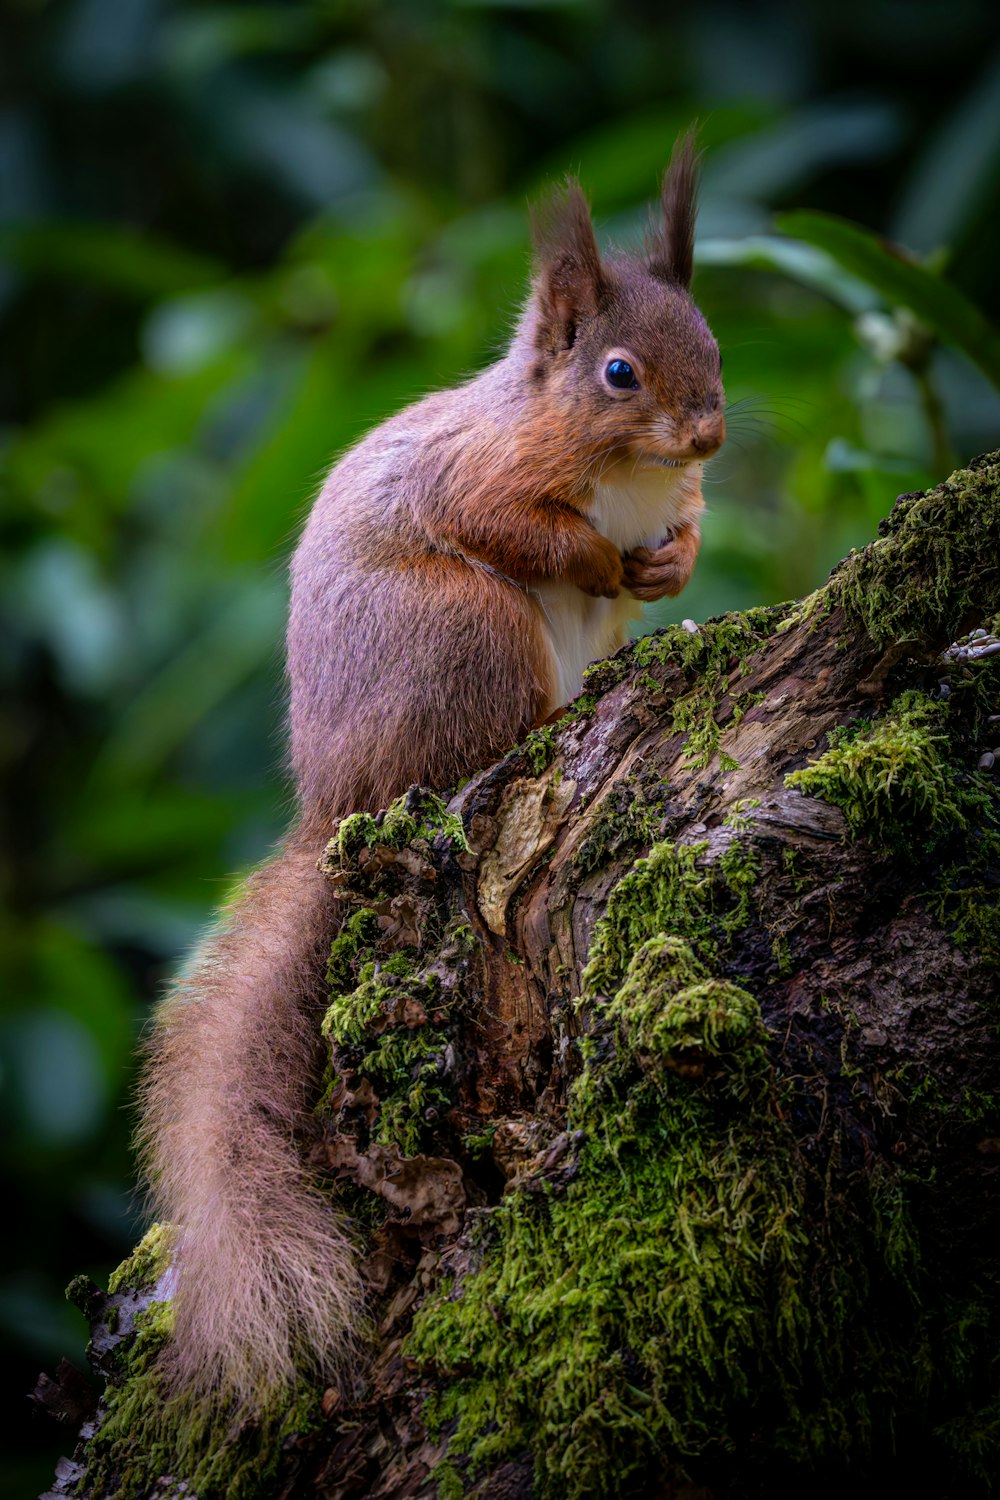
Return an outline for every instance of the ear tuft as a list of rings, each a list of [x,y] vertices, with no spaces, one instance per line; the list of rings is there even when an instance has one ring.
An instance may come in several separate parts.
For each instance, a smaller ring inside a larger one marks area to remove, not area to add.
[[[696,209],[698,153],[696,149],[696,127],[692,126],[677,139],[662,183],[660,221],[652,226],[647,247],[646,263],[650,272],[657,278],[686,288],[690,287],[693,270],[693,252]]]
[[[540,318],[536,341],[540,346],[554,350],[572,348],[578,322],[599,312],[607,294],[608,282],[595,237],[588,202],[576,178],[567,178],[563,187],[553,192],[533,210],[532,221],[536,258],[534,282]]]

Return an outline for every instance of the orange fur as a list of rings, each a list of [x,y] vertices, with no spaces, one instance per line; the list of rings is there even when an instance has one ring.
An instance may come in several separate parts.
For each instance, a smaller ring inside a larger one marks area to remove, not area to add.
[[[304,1371],[343,1372],[363,1318],[361,1287],[351,1235],[310,1180],[300,1148],[317,1070],[323,960],[338,916],[315,863],[338,818],[357,809],[377,810],[416,782],[442,788],[493,760],[579,686],[585,662],[619,644],[635,598],[656,598],[684,587],[698,552],[701,460],[721,442],[724,429],[718,350],[686,287],[693,209],[693,164],[682,151],[663,191],[672,215],[647,257],[600,258],[583,195],[572,185],[543,218],[532,294],[506,356],[466,385],[428,397],[382,425],[336,463],[317,499],[293,562],[288,644],[291,760],[299,802],[299,820],[276,858],[253,875],[163,1004],[148,1050],[141,1143],[155,1206],[178,1230],[175,1337],[165,1353],[163,1373],[173,1388],[229,1394],[252,1408],[266,1391]],[[642,376],[633,390],[610,390],[605,376],[612,350]]]

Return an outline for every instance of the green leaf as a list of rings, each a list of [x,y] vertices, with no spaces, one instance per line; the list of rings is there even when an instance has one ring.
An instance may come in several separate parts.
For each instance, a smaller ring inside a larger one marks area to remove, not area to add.
[[[890,305],[906,307],[943,341],[964,352],[1000,390],[1000,334],[979,309],[960,290],[926,268],[900,248],[836,216],[812,212],[795,212],[777,216],[777,224],[783,233],[825,250],[848,273],[870,284]]]
[[[285,611],[284,588],[274,580],[261,580],[252,587],[236,588],[233,597],[199,633],[180,647],[168,662],[152,675],[117,722],[92,770],[96,781],[143,782],[154,776],[189,737],[193,736],[202,720],[225,698],[267,662],[280,638]]]
[[[867,283],[850,274],[830,255],[805,242],[767,235],[749,235],[738,238],[712,238],[698,241],[696,245],[696,263],[698,267],[710,266],[749,267],[753,269],[778,272],[819,291],[856,316],[879,305],[879,299]]]
[[[15,263],[27,272],[68,277],[74,282],[88,281],[141,301],[210,285],[222,279],[223,269],[218,262],[148,233],[131,230],[122,225],[65,220],[8,225],[0,229],[0,258]]]

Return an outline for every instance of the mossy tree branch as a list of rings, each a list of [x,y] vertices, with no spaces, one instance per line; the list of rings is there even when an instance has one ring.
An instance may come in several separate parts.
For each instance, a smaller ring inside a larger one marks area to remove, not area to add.
[[[148,1359],[169,1277],[162,1254],[132,1267],[132,1285],[94,1303],[110,1385],[103,1420],[77,1454],[79,1495],[173,1494],[181,1477],[201,1496],[386,1497],[764,1496],[873,1490],[917,1474],[939,1496],[986,1493],[1000,1436],[998,1269],[1000,802],[990,754],[1000,738],[1000,661],[989,634],[1000,615],[1000,455],[988,456],[928,494],[901,498],[873,544],[845,561],[810,600],[647,637],[590,671],[584,699],[445,804],[416,790],[383,819],[348,819],[325,856],[347,916],[330,958],[329,1069],[307,1150],[359,1227],[371,1302],[373,1360],[351,1389],[296,1391],[262,1430],[235,1430],[224,1418],[177,1443],[185,1417],[150,1413]],[[122,1296],[140,1336],[107,1333]]]

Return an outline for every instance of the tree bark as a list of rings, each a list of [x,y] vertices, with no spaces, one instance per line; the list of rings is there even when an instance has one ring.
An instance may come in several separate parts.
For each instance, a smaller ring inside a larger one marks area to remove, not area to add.
[[[205,1426],[201,1450],[152,1439],[139,1387],[149,1383],[163,1260],[141,1256],[109,1296],[79,1287],[95,1325],[95,1363],[110,1383],[57,1494],[327,1497],[758,1496],[877,1491],[916,1478],[928,1494],[986,1494],[1000,1438],[998,1253],[1000,862],[1000,648],[1000,455],[987,456],[927,494],[901,497],[876,542],[845,561],[811,599],[646,637],[590,671],[583,700],[444,803],[416,789],[382,819],[347,819],[324,858],[346,914],[331,955],[328,1083],[306,1151],[358,1224],[371,1302],[372,1362],[342,1389],[307,1389],[260,1427]]]

